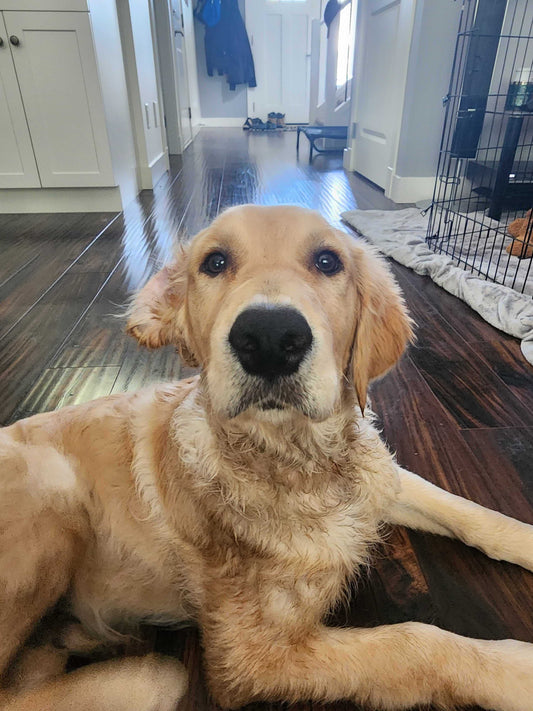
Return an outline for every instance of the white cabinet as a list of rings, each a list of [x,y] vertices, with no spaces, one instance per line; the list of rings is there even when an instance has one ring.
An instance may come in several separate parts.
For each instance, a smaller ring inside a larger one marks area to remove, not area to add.
[[[0,12],[0,39],[2,43],[0,47],[0,188],[6,187],[23,188],[40,187],[40,182],[18,84],[10,52],[7,32]]]
[[[0,91],[5,92],[5,105],[0,106],[0,131],[2,146],[0,153],[0,187],[28,187],[59,188],[111,186],[115,184],[104,110],[88,12],[44,12],[7,10],[2,13],[4,25],[0,24],[0,35],[4,42],[0,50]]]
[[[161,104],[152,31],[151,0],[0,0],[0,186],[0,213],[29,212],[113,211],[122,209],[133,200],[141,188],[152,188],[168,166],[168,152],[159,110]]]

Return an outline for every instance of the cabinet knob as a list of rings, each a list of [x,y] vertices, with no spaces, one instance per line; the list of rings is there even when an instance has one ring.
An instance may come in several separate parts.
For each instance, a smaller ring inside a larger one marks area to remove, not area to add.
[[[4,44],[4,42],[2,38],[0,36],[0,46],[1,48]]]
[[[15,35],[11,35],[9,39],[10,39],[11,44],[15,46],[19,46],[20,45],[20,41],[18,37]]]

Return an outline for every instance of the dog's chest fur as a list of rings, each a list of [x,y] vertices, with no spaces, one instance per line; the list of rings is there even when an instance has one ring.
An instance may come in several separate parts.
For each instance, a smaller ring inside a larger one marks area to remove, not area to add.
[[[352,413],[321,423],[237,423],[232,428],[222,427],[206,414],[200,398],[192,393],[174,415],[173,438],[185,476],[184,485],[194,491],[201,518],[207,524],[194,541],[195,545],[210,551],[209,576],[235,576],[237,571],[250,584],[272,596],[306,597],[321,589],[320,599],[338,596],[348,577],[368,560],[369,547],[378,540],[383,508],[388,505],[397,488],[395,467],[391,456],[368,420],[356,421]]]

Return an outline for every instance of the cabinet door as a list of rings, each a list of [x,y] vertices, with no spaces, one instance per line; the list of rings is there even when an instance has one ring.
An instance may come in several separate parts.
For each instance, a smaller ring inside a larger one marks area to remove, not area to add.
[[[4,16],[8,35],[18,37],[18,44],[10,45],[41,179],[42,187],[80,187],[109,186],[114,184],[111,160],[103,106],[88,14],[81,12],[25,12],[5,11]]]
[[[0,188],[12,187],[17,188],[40,187],[40,183],[25,115],[11,55],[7,32],[0,12],[0,38],[2,42],[0,49],[0,165]]]

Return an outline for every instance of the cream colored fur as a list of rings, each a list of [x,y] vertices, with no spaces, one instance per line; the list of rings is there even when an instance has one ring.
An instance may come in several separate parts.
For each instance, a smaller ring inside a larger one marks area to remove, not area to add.
[[[411,325],[399,292],[385,265],[368,246],[334,230],[316,213],[299,208],[242,206],[225,212],[139,293],[130,311],[129,330],[147,347],[173,343],[188,362],[201,365],[200,376],[26,419],[0,431],[0,642],[1,708],[5,711],[81,711],[98,708],[113,711],[172,711],[186,691],[186,675],[178,661],[154,656],[126,658],[92,665],[64,675],[67,653],[118,644],[141,620],[167,624],[194,619],[201,627],[210,692],[221,706],[237,707],[253,700],[289,701],[349,699],[383,709],[401,709],[432,702],[444,706],[475,704],[501,711],[530,711],[533,694],[533,646],[520,642],[471,640],[417,622],[362,630],[326,628],[322,621],[368,558],[384,523],[398,523],[459,538],[493,556],[533,569],[533,528],[446,493],[397,466],[364,410],[368,383],[394,365],[411,337]],[[304,316],[313,332],[313,348],[285,385],[291,403],[273,410],[262,409],[256,382],[244,372],[228,343],[228,333],[239,312],[252,304],[290,305]],[[35,648],[27,642],[41,619],[62,598],[67,600],[74,618]],[[344,268],[328,277],[315,268],[314,254],[326,248],[337,252]],[[226,253],[229,267],[217,276],[206,274],[201,264],[215,251]]]

